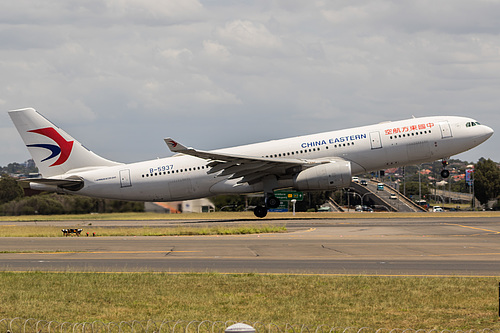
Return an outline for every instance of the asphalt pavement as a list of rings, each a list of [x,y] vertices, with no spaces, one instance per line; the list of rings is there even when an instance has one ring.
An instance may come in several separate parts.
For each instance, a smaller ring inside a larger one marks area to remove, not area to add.
[[[218,236],[118,237],[72,237],[50,238],[41,237],[11,238],[0,238],[0,270],[10,271],[147,272],[194,272],[318,274],[344,274],[442,276],[500,276],[500,217],[474,217],[458,218],[437,216],[424,218],[390,218],[360,219],[354,218],[307,220],[290,220],[278,219],[267,223],[287,226],[289,233],[275,234]],[[176,224],[204,225],[214,223],[249,224],[249,221],[229,220],[211,222],[201,221],[93,221],[92,224],[107,227],[147,225],[159,226]],[[63,226],[68,226],[69,221],[39,223]],[[14,222],[1,222],[0,225],[12,224]]]

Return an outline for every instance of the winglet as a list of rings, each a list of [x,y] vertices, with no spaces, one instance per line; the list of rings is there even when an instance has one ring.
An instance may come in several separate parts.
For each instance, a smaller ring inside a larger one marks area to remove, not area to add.
[[[188,149],[187,147],[176,141],[171,138],[165,138],[164,140],[170,150],[175,153],[181,153],[187,151]]]

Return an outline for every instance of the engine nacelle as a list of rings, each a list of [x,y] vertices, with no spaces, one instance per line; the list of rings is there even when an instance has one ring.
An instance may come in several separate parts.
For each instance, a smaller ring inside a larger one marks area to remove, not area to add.
[[[294,181],[294,188],[298,190],[333,190],[349,186],[351,181],[351,164],[347,161],[333,161],[331,162],[315,166],[302,171],[295,176]]]

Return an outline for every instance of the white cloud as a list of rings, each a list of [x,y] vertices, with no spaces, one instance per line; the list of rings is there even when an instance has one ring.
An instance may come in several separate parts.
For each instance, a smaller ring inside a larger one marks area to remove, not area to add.
[[[0,4],[0,104],[5,110],[33,106],[94,150],[121,161],[134,161],[164,154],[166,150],[161,140],[166,131],[180,139],[189,137],[187,144],[205,149],[328,130],[420,115],[442,114],[471,115],[496,129],[500,128],[497,112],[500,101],[500,21],[496,18],[500,4],[494,1],[445,0],[436,3],[425,0],[410,2],[384,0],[339,2],[325,1],[275,1],[237,2],[215,1],[93,0],[82,2],[51,0],[40,2],[17,0]],[[23,149],[9,149],[5,147],[21,147],[20,140],[16,135],[1,135],[0,165],[24,159],[28,153]],[[467,154],[473,159],[481,155],[500,160],[497,150],[498,141],[494,135],[488,142]],[[5,112],[0,114],[1,127],[9,128],[10,120]]]
[[[221,44],[216,41],[207,40],[203,40],[203,49],[206,54],[210,57],[213,57],[219,60],[224,60],[228,59],[231,55],[230,51],[225,46]]]
[[[279,49],[281,46],[281,42],[279,38],[271,33],[269,31],[263,23],[253,22],[246,20],[234,20],[225,24],[225,26],[217,29],[217,34],[221,40],[234,43],[233,46],[241,46],[248,50],[253,50],[253,52],[257,52],[268,49]]]

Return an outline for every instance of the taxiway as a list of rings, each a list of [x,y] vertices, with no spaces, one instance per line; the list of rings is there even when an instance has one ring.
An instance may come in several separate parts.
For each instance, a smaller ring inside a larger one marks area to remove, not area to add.
[[[139,237],[0,238],[0,269],[6,271],[81,271],[114,272],[200,272],[243,273],[332,274],[407,275],[439,275],[500,276],[500,217],[433,218],[358,219],[354,218],[310,220],[272,220],[267,223],[287,226],[288,233],[272,234],[223,236]],[[92,224],[102,226],[181,224],[202,225],[214,222],[198,221],[175,221],[109,222],[101,221]],[[251,223],[248,221],[219,221],[216,223]],[[45,222],[55,224],[68,226],[68,222]]]

